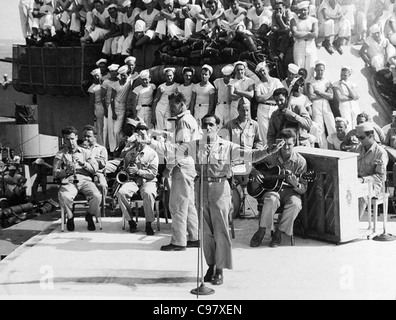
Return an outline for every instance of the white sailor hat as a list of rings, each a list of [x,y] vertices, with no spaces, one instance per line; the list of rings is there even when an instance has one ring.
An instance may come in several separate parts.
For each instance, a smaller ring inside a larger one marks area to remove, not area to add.
[[[181,6],[186,6],[189,2],[189,0],[179,0],[180,7]]]
[[[183,75],[186,71],[191,71],[194,76],[195,72],[195,69],[192,67],[183,67],[182,72]]]
[[[114,4],[110,4],[107,8],[107,10],[112,9],[117,9],[117,6]]]
[[[109,71],[117,71],[119,69],[119,65],[117,64],[112,64],[108,67]]]
[[[221,69],[222,74],[226,76],[228,76],[232,74],[234,70],[234,66],[230,64],[229,64],[225,66]]]
[[[346,124],[347,125],[349,124],[348,120],[346,118],[340,117],[336,117],[335,120],[335,122],[342,122]]]
[[[288,71],[293,74],[298,74],[298,72],[300,68],[300,67],[295,64],[291,63],[288,66]]]
[[[315,66],[320,65],[322,65],[326,67],[326,62],[323,60],[319,60],[315,61]]]
[[[381,32],[381,29],[379,25],[377,24],[375,24],[370,27],[370,32],[371,34]]]
[[[147,4],[152,2],[152,0],[142,0],[143,2],[143,3]]]
[[[97,66],[100,66],[98,65],[102,63],[106,64],[107,63],[107,59],[101,58],[103,59],[98,60],[96,63]]]
[[[351,66],[343,65],[342,67],[341,65],[341,70],[348,70],[351,74],[352,72],[352,67]]]
[[[131,1],[129,0],[125,0],[127,1],[124,1],[122,5],[124,8],[127,7],[131,6]]]
[[[136,61],[136,57],[132,56],[128,56],[124,61],[125,64],[129,62],[135,63]]]
[[[204,64],[201,69],[206,69],[210,71],[210,74],[213,74],[213,69],[210,65],[206,64]]]
[[[308,1],[303,1],[297,4],[297,8],[300,10],[304,8],[308,8],[310,6],[310,2]]]
[[[242,64],[242,66],[243,64],[246,69],[247,67],[247,63],[244,61],[238,61],[233,64],[234,66],[234,68],[238,65]]]
[[[97,76],[95,75],[100,76],[101,74],[101,72],[99,68],[92,70],[91,73],[92,76]]]
[[[268,67],[266,63],[265,62],[261,62],[258,64],[257,65],[255,69],[255,72],[258,72],[263,69],[267,69]]]
[[[164,0],[165,5],[166,4],[170,4],[173,3],[173,0]]]
[[[17,170],[17,167],[14,165],[10,165],[9,168],[9,170]]]
[[[356,132],[362,133],[363,132],[374,131],[374,129],[373,125],[371,121],[366,121],[368,122],[365,122],[361,124],[356,126]]]
[[[142,79],[146,79],[150,77],[150,71],[147,69],[142,70],[139,74],[139,77]]]
[[[123,66],[118,69],[118,73],[121,75],[122,74],[127,74],[127,73],[129,70],[128,66],[125,65]]]
[[[392,114],[392,116],[396,116],[396,111],[393,111]]]
[[[169,71],[173,72],[174,74],[176,71],[176,69],[172,67],[166,67],[168,68],[164,68],[163,72],[164,74]]]

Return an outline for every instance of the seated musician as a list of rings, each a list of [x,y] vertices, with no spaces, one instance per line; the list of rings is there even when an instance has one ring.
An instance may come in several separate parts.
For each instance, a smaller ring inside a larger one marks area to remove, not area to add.
[[[97,131],[95,127],[91,125],[86,125],[83,130],[83,135],[85,144],[87,149],[91,151],[92,158],[94,157],[98,164],[98,170],[95,174],[95,180],[98,184],[99,189],[101,192],[104,198],[106,198],[108,186],[104,171],[108,160],[108,153],[106,148],[97,143]]]
[[[263,160],[264,164],[270,166],[278,166],[285,171],[286,178],[279,191],[267,191],[264,195],[264,203],[259,224],[259,228],[252,238],[250,244],[251,247],[259,247],[266,233],[274,229],[274,215],[279,207],[283,205],[284,209],[279,224],[273,233],[270,247],[275,248],[281,244],[282,236],[282,232],[290,236],[293,234],[293,224],[299,213],[302,208],[302,204],[301,195],[305,193],[307,189],[307,182],[302,179],[298,179],[296,175],[301,175],[307,171],[307,166],[305,158],[293,150],[296,142],[297,137],[293,130],[285,129],[279,135],[279,139],[283,140],[284,144],[281,150]]]
[[[143,205],[146,221],[146,226],[145,231],[147,235],[155,235],[151,225],[151,223],[155,220],[154,213],[154,206],[157,193],[157,179],[159,160],[157,153],[151,148],[145,144],[141,143],[141,138],[143,134],[147,132],[148,128],[144,123],[141,123],[136,126],[136,131],[139,135],[137,139],[132,143],[131,149],[126,153],[124,160],[124,169],[128,177],[128,181],[121,186],[117,193],[118,201],[123,215],[129,224],[130,232],[133,233],[137,231],[137,224],[133,219],[129,199],[132,198],[135,193],[139,191],[143,200]]]
[[[8,175],[7,173],[4,177],[5,189],[5,195],[8,199],[8,203],[12,205],[16,205],[24,202],[26,195],[26,188],[25,184],[27,179],[22,176],[18,171],[16,166],[12,164],[9,167]]]
[[[287,88],[279,88],[274,91],[273,97],[279,109],[272,113],[269,123],[269,126],[267,136],[268,145],[274,145],[283,129],[290,129],[296,132],[297,136],[296,144],[309,146],[312,135],[308,134],[311,129],[312,131],[313,123],[307,109],[303,104],[291,103],[289,101]],[[298,84],[296,89],[293,88],[292,91],[299,90]]]
[[[91,156],[91,151],[78,146],[78,132],[76,128],[69,126],[61,130],[65,145],[55,156],[53,167],[53,177],[61,181],[61,185],[58,192],[60,206],[65,210],[67,218],[67,231],[75,231],[74,219],[72,209],[73,200],[80,191],[87,197],[89,205],[88,211],[85,218],[88,224],[88,230],[93,232],[96,228],[92,216],[100,216],[100,205],[102,197],[100,192],[93,181],[93,175],[98,171],[98,164],[94,157]]]
[[[376,142],[374,136],[374,127],[372,122],[364,122],[356,127],[356,135],[360,142],[360,145],[355,152],[359,153],[358,158],[358,178],[361,183],[366,183],[370,181],[372,183],[373,191],[372,196],[377,196],[382,190],[383,183],[386,179],[386,169],[388,162],[388,155],[385,149]],[[367,208],[368,202],[366,197],[359,198],[359,216],[361,216]]]
[[[247,149],[258,149],[263,148],[263,144],[260,138],[259,130],[259,126],[257,122],[251,118],[251,105],[249,100],[245,98],[239,99],[238,110],[239,115],[234,119],[227,122],[224,127],[228,132],[229,136],[227,139]],[[246,185],[251,167],[251,163],[245,163],[244,159],[232,160],[234,179],[235,177],[236,182],[242,186]]]

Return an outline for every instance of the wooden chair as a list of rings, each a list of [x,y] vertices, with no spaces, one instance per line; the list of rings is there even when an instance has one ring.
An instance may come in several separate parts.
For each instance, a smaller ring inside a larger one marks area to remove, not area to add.
[[[75,212],[77,207],[77,206],[81,206],[85,209],[88,208],[88,201],[82,193],[78,193],[74,201],[73,200],[72,208],[73,216]],[[66,219],[65,212],[62,206],[60,208],[61,214],[61,231],[64,232]],[[96,222],[100,224],[99,225],[100,230],[102,230],[102,221],[101,216],[97,217],[96,218]],[[103,193],[102,196],[102,203],[104,203],[103,197]]]
[[[368,225],[369,230],[373,229],[373,233],[377,232],[376,231],[378,218],[378,209],[380,205],[383,205],[383,209],[386,214],[388,213],[388,207],[389,199],[390,195],[387,190],[387,184],[385,179],[382,184],[382,188],[380,193],[376,197],[372,196],[372,183],[368,182],[369,195],[368,198]],[[373,227],[372,229],[372,226],[372,215],[374,220]],[[364,213],[365,212],[361,213],[360,219],[363,217]],[[384,217],[386,216],[388,215],[384,215]]]
[[[158,187],[157,191],[157,195],[155,199],[154,209],[157,221],[157,231],[160,231],[160,201],[163,205],[164,213],[165,220],[167,224],[169,223],[168,218],[167,199],[166,194],[169,190],[169,186],[167,183],[166,179],[161,179],[161,182]],[[139,191],[132,196],[131,200],[130,198],[131,209],[135,208],[135,216],[136,222],[138,222],[139,214],[139,208],[143,206],[143,200],[141,196]],[[123,230],[125,230],[125,226],[126,222],[124,215],[122,219],[123,221]]]

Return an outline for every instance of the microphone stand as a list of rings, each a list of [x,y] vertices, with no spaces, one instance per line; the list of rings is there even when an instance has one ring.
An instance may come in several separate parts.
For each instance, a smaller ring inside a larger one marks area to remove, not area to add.
[[[203,163],[203,159],[199,159],[201,160],[200,169],[200,191],[199,204],[200,202],[199,209],[199,228],[198,239],[200,243],[198,250],[197,278],[197,287],[191,290],[190,293],[196,295],[198,299],[199,295],[210,295],[215,293],[215,290],[206,286],[204,283],[203,268],[203,247],[204,243],[203,234],[203,168],[204,164]],[[199,286],[199,279],[200,278],[201,283]],[[199,274],[201,271],[201,277]]]

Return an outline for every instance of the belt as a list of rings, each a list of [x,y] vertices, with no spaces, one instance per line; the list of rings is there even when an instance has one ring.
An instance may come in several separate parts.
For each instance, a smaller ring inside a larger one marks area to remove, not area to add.
[[[151,105],[146,104],[142,104],[144,105],[141,105],[141,107],[151,107]]]
[[[226,177],[204,177],[204,180],[208,182],[224,182],[228,180],[228,178]]]
[[[204,106],[209,106],[209,104],[198,104],[199,107]]]
[[[218,102],[218,104],[229,104],[226,102]]]

